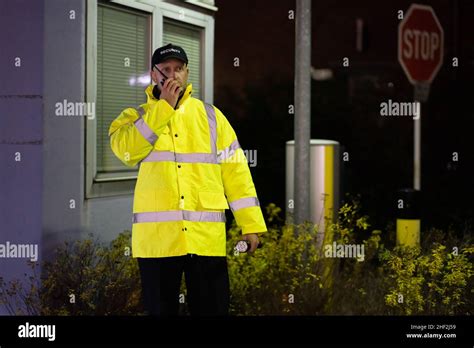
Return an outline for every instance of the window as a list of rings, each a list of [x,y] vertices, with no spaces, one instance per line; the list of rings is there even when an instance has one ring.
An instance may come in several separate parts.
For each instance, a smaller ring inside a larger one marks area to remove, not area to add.
[[[188,82],[192,84],[193,88],[193,97],[201,99],[201,74],[202,70],[201,65],[201,44],[202,40],[201,35],[201,30],[198,28],[171,20],[165,20],[163,28],[163,44],[173,43],[175,45],[181,46],[186,52],[188,59],[190,72]]]
[[[214,21],[213,17],[187,7],[178,6],[167,2],[142,0],[114,0],[106,1],[88,0],[86,4],[87,8],[87,53],[86,100],[96,104],[96,119],[86,121],[86,168],[85,193],[87,198],[110,196],[133,193],[138,168],[127,167],[115,157],[110,147],[108,132],[110,125],[124,108],[135,107],[147,101],[144,91],[150,81],[149,73],[151,56],[154,49],[170,42],[183,47],[188,55],[190,72],[189,81],[193,86],[193,96],[209,103],[213,103],[213,55]],[[205,6],[209,11],[217,8]]]
[[[97,125],[97,176],[107,173],[130,172],[130,168],[126,166],[116,158],[110,147],[108,132],[111,123],[126,107],[135,107],[147,101],[143,90],[149,83],[150,49],[151,44],[149,19],[150,15],[116,8],[99,4],[97,16],[97,92],[96,103]]]

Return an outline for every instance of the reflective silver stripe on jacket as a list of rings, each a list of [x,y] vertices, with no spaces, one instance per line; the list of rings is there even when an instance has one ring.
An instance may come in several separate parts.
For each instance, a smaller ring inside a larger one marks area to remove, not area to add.
[[[142,162],[165,162],[167,161],[185,163],[206,163],[217,164],[216,156],[210,153],[177,153],[169,151],[152,151]]]
[[[205,103],[204,103],[207,115],[210,132],[210,138],[211,152],[216,155],[217,155],[217,137],[216,118],[215,111],[213,106],[209,104]]]
[[[178,211],[167,211],[151,212],[133,213],[133,223],[161,222],[180,221],[184,220],[188,221],[199,222],[226,222],[225,213],[221,212],[203,212],[195,211],[182,210]]]
[[[255,206],[259,206],[260,205],[257,197],[248,197],[246,198],[242,198],[229,203],[230,209],[231,207],[232,212],[243,208]]]
[[[217,159],[218,157],[218,162],[221,162],[230,157],[232,157],[237,149],[241,148],[241,147],[237,139],[233,141],[230,146],[218,152]]]
[[[145,122],[142,117],[143,116],[145,112],[143,108],[139,107],[137,110],[139,114],[140,115],[138,119],[134,122],[135,126],[142,136],[152,145],[154,145],[158,138],[158,137],[153,131]]]
[[[210,133],[210,139],[211,153],[178,153],[170,151],[151,151],[149,155],[141,161],[143,162],[165,162],[167,161],[185,163],[201,163],[218,164],[217,155],[217,132],[216,117],[214,108],[211,104],[204,103],[208,121]],[[142,125],[140,123],[137,127],[141,133],[145,136],[141,129]],[[147,128],[146,124],[143,123]]]

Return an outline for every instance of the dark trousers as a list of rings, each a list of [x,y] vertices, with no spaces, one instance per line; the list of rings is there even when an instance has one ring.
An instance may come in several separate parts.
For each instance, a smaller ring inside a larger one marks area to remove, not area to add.
[[[180,286],[183,272],[184,272],[187,292],[187,297],[186,301],[191,315],[228,315],[229,301],[229,281],[226,257],[199,256],[194,254],[184,256],[157,258],[138,258],[142,287],[142,296],[145,309],[150,315],[171,316],[178,315]]]

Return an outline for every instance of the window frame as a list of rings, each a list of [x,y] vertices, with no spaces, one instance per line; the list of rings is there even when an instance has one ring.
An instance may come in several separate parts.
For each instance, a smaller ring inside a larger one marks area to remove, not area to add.
[[[163,45],[163,30],[165,18],[186,24],[190,24],[201,28],[202,55],[201,72],[201,87],[202,99],[208,103],[213,103],[214,29],[214,17],[188,8],[154,0],[109,0],[110,4],[151,13],[151,52]],[[135,171],[115,173],[97,173],[97,116],[92,120],[85,118],[86,141],[85,148],[85,192],[86,198],[93,198],[132,194],[138,173]],[[86,4],[87,10],[86,33],[86,102],[95,104],[97,93],[97,24],[98,0],[88,0]]]

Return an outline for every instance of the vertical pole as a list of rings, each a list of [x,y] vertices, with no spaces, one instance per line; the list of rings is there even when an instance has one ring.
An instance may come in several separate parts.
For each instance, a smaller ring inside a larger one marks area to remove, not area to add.
[[[415,102],[418,102],[420,106],[418,110],[419,114],[417,118],[414,121],[414,190],[421,190],[421,103],[415,100]]]
[[[310,137],[311,121],[310,117],[311,113],[311,7],[311,0],[296,0],[296,7],[295,53],[295,129],[294,133],[295,143],[294,191],[295,195],[295,223],[299,224],[310,220]]]
[[[413,172],[414,170],[413,179],[413,189],[420,191],[421,189],[421,118],[422,112],[421,108],[422,104],[428,97],[430,89],[430,84],[419,82],[414,85],[414,95],[415,109],[417,112],[416,118],[415,116],[413,120],[414,122],[414,161]]]

